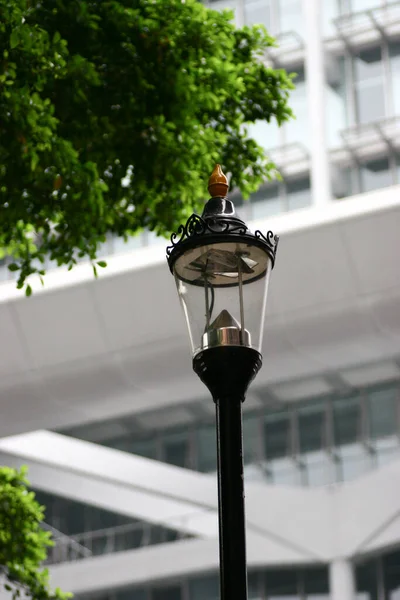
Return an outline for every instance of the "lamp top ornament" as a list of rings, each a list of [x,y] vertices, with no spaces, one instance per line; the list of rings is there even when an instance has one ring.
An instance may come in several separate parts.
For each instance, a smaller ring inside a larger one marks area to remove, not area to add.
[[[258,247],[268,255],[272,268],[274,265],[279,237],[269,230],[265,234],[258,230],[253,233],[249,230],[245,222],[237,216],[233,202],[226,197],[229,189],[228,181],[219,164],[216,164],[208,182],[208,190],[211,197],[205,204],[202,215],[192,214],[185,224],[181,224],[176,233],[172,233],[169,245],[166,250],[168,264],[172,273],[176,262],[186,252],[205,246],[236,242],[241,245],[245,244],[249,247]]]

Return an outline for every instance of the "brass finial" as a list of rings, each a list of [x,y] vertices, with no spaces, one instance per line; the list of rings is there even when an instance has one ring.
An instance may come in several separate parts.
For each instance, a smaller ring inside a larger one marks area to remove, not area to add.
[[[226,197],[229,187],[227,178],[223,172],[220,165],[216,164],[208,182],[208,190],[212,198],[213,197]]]

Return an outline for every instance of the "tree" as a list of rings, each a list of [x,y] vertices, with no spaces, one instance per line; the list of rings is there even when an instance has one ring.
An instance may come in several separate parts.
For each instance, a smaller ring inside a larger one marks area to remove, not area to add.
[[[231,186],[238,186],[245,198],[274,172],[274,166],[248,133],[245,125],[261,120],[283,122],[292,116],[287,103],[293,80],[285,71],[265,66],[265,52],[274,42],[261,26],[234,29],[231,13],[212,10],[193,0],[0,0],[0,246],[16,260],[9,268],[18,272],[18,287],[22,287],[30,273],[44,274],[43,265],[46,256],[70,268],[82,257],[96,258],[96,249],[108,233],[126,237],[146,228],[166,236],[204,201],[204,181],[217,161],[231,176]]]
[[[0,574],[4,582],[5,589],[11,593],[13,600],[22,597],[29,597],[35,600],[66,600],[71,594],[64,594],[57,588],[54,593],[49,590],[48,575],[47,569],[41,569],[41,564],[47,555],[47,548],[53,544],[50,538],[51,534],[42,529],[41,524],[44,517],[44,509],[36,502],[34,493],[28,490],[29,483],[26,478],[26,469],[17,470],[6,467],[0,467]]]

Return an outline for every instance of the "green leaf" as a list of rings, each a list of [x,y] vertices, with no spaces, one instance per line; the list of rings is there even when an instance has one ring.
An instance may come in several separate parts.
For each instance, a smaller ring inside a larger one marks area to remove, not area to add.
[[[37,153],[33,152],[31,158],[31,170],[34,172],[37,166],[39,161],[39,157]]]
[[[25,295],[28,297],[32,295],[32,289],[30,285],[28,284],[26,287],[25,291]]]
[[[12,272],[15,272],[19,270],[19,265],[15,263],[12,263],[8,265],[8,270]]]
[[[97,269],[95,265],[92,265],[94,276],[97,280],[98,277],[98,274]]]
[[[101,267],[102,268],[108,267],[107,266],[107,265],[106,261],[100,260],[102,261],[97,261],[97,265]]]
[[[12,49],[16,48],[19,45],[20,41],[19,29],[15,29],[11,32],[10,39],[10,48]]]

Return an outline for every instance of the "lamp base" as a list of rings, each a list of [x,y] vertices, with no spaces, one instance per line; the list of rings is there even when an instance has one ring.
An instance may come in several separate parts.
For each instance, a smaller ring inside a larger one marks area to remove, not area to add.
[[[193,361],[193,369],[209,390],[215,402],[221,398],[240,397],[244,402],[246,392],[250,383],[255,377],[262,365],[262,358],[261,354],[252,348],[241,346],[220,346],[203,350],[194,356]]]

